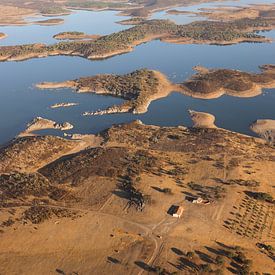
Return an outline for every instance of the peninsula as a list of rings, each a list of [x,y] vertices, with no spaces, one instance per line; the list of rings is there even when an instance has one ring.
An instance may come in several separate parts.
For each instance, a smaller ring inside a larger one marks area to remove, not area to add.
[[[138,70],[125,75],[99,75],[62,82],[43,82],[35,86],[41,89],[47,89],[70,88],[75,89],[78,93],[89,92],[100,94],[109,95],[126,100],[120,105],[111,106],[104,110],[99,110],[91,112],[85,112],[84,115],[98,115],[129,112],[134,113],[145,113],[152,101],[167,96],[172,92],[179,92],[192,97],[207,99],[216,98],[226,94],[231,96],[244,97],[252,97],[260,94],[263,88],[275,88],[275,65],[265,65],[261,67],[262,72],[258,74],[226,69],[208,69],[200,66],[193,68],[199,72],[184,82],[175,84],[169,81],[166,76],[159,72],[146,69]]]

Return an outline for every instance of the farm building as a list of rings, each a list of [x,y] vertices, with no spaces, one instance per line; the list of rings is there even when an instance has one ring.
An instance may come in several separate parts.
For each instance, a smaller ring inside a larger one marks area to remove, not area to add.
[[[175,217],[180,218],[183,213],[183,209],[184,210],[182,206],[178,206],[176,212],[173,213],[173,217]]]
[[[174,217],[180,218],[182,215],[184,210],[182,206],[180,206],[172,205],[167,212],[169,214],[173,216]]]

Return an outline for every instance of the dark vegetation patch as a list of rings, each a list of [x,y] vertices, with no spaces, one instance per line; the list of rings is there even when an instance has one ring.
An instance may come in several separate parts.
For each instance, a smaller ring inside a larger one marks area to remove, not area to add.
[[[220,129],[206,129],[179,127],[154,127],[142,124],[136,121],[131,123],[116,125],[101,133],[102,136],[106,142],[116,142],[130,146],[146,148],[151,150],[183,153],[188,154],[193,154],[197,156],[206,155],[212,159],[215,154],[221,157],[226,153],[227,156],[231,156],[238,159],[238,163],[249,160],[258,161],[265,160],[272,161],[271,152],[269,147],[261,143],[257,142],[252,138]],[[176,135],[178,139],[170,139],[171,135]]]
[[[158,79],[155,77],[154,72],[146,69],[141,69],[128,74],[122,75],[117,75],[109,74],[101,75],[90,77],[84,77],[77,80],[77,89],[86,88],[92,91],[106,91],[106,95],[107,94],[113,95],[128,100],[137,99],[142,91],[146,92],[150,91],[151,92],[155,91],[158,86]]]
[[[252,73],[248,73],[234,70],[222,69],[216,70],[211,70],[207,73],[200,73],[196,74],[189,80],[188,80],[181,85],[192,93],[205,94],[223,89],[227,91],[239,92],[246,91],[252,89],[254,84],[265,84],[274,81],[275,73],[270,70],[265,71],[260,74]]]
[[[47,178],[42,175],[38,173],[23,173],[15,172],[13,173],[0,175],[0,206],[5,207],[12,206],[12,204],[17,205],[23,205],[29,202],[29,198],[34,198],[32,202],[37,201],[41,203],[47,198],[56,201],[67,200],[74,201],[77,199],[67,191],[51,184]]]
[[[22,220],[29,221],[34,224],[39,224],[45,221],[55,217],[58,218],[65,218],[63,217],[70,218],[74,218],[79,217],[77,211],[73,211],[68,209],[57,208],[44,206],[32,206],[24,212],[22,216]]]
[[[37,173],[31,174],[19,173],[18,172],[0,176],[0,182],[1,198],[18,198],[28,196],[30,195],[41,196],[48,194],[52,187],[47,179],[43,176]]]
[[[275,203],[274,202],[272,195],[269,194],[264,192],[259,192],[245,191],[245,194],[252,198],[257,199],[255,200],[263,201],[271,203]]]
[[[274,218],[274,205],[265,201],[265,196],[261,195],[261,199],[259,200],[254,197],[254,193],[258,192],[251,192],[245,191],[246,195],[239,204],[234,205],[232,210],[228,219],[224,221],[224,227],[240,236],[245,237],[252,239],[256,239],[260,240],[265,238],[266,239],[270,239],[274,238],[274,234],[272,230],[272,226]]]
[[[236,185],[248,187],[256,187],[260,186],[260,182],[254,180],[250,180],[236,179],[232,179],[227,181],[222,181],[222,183],[229,185]]]
[[[53,15],[64,14],[69,14],[70,12],[66,9],[62,7],[58,6],[53,6],[55,5],[49,7],[45,7],[43,8],[39,11],[43,14],[51,15],[55,16]]]
[[[217,200],[222,198],[225,196],[226,190],[224,187],[220,186],[204,186],[193,182],[189,182],[188,185],[188,187],[192,190],[196,191],[198,196],[202,197],[203,199],[212,200]]]
[[[131,156],[129,156],[128,161],[127,168],[124,172],[124,174],[119,177],[119,182],[117,186],[119,190],[123,192],[123,197],[128,199],[127,208],[134,208],[139,211],[142,211],[147,204],[149,205],[154,202],[150,195],[146,195],[138,188],[140,181],[140,177],[139,177],[142,172],[154,172],[157,165],[157,159],[144,150],[139,150]]]
[[[40,172],[52,181],[59,184],[67,182],[75,186],[79,185],[83,180],[93,176],[100,176],[114,178],[121,174],[125,168],[127,163],[126,158],[129,152],[123,148],[115,147],[113,148],[96,148],[88,149],[79,153],[64,157],[48,165],[40,170]]]
[[[50,136],[38,136],[34,137],[28,137],[18,138],[14,140],[5,147],[0,148],[0,173],[8,173],[15,170],[22,170],[26,169],[30,170],[31,167],[36,167],[40,163],[52,158],[55,155],[60,154],[71,148],[75,147],[75,142],[64,139],[58,137]]]
[[[210,247],[206,246],[207,252],[199,250],[184,252],[176,248],[172,248],[172,250],[175,254],[179,256],[176,263],[169,262],[169,264],[175,268],[180,272],[185,272],[203,274],[223,274],[226,268],[230,272],[234,274],[251,274],[253,261],[247,258],[245,251],[241,247],[237,246],[228,246],[218,242],[219,247]]]

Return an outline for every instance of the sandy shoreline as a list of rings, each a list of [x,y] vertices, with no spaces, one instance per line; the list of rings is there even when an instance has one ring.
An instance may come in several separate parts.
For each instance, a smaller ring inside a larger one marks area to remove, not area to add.
[[[4,33],[0,33],[0,39],[3,39],[7,37],[8,35]]]
[[[193,110],[189,110],[189,113],[193,123],[193,127],[198,128],[217,128],[217,126],[215,124],[215,116],[209,113],[202,112],[198,112]]]
[[[250,125],[250,129],[260,137],[267,141],[267,143],[271,145],[275,145],[275,120],[269,119],[259,119],[254,122],[254,123]]]
[[[52,120],[46,119],[41,117],[37,117],[27,124],[26,129],[18,135],[18,137],[33,136],[37,135],[34,132],[41,130],[52,129],[57,129],[62,131],[69,130],[73,128],[73,125],[67,122],[62,123],[58,123]]]

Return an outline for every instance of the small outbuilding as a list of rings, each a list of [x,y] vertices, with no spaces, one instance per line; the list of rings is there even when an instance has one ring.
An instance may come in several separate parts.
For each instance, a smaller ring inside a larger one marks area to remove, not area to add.
[[[200,197],[198,198],[193,200],[192,203],[199,204],[210,204],[210,201],[209,200],[205,200]]]
[[[182,215],[184,210],[182,206],[178,206],[178,207],[177,211],[173,214],[173,217],[180,218]]]
[[[167,212],[169,214],[173,216],[173,217],[180,218],[182,216],[184,209],[182,206],[172,205]]]

